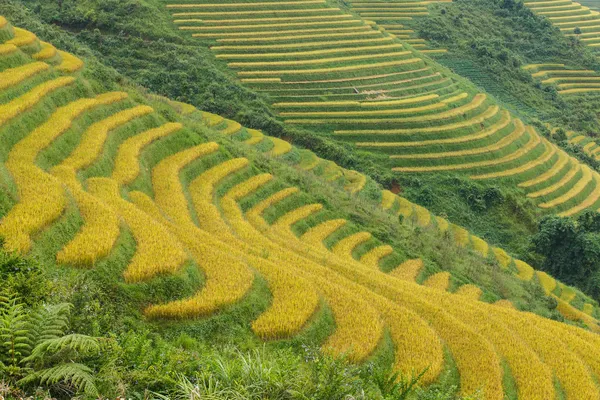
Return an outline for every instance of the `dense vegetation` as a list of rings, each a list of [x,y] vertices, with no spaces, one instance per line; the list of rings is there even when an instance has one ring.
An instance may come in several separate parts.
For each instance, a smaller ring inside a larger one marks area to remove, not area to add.
[[[570,99],[559,96],[554,86],[541,87],[522,67],[528,64],[547,63],[564,63],[571,66],[599,70],[600,66],[596,57],[580,42],[573,38],[566,37],[546,19],[536,15],[519,1],[503,0],[461,0],[450,3],[436,4],[430,7],[430,17],[418,20],[415,24],[421,36],[440,46],[449,50],[448,54],[435,58],[440,62],[462,74],[506,104],[512,111],[528,119],[539,119],[557,126],[565,126],[594,136],[600,128],[597,117],[598,97],[593,94]]]
[[[210,51],[185,34],[180,35],[171,27],[169,15],[161,2],[156,0],[100,1],[64,1],[10,0],[0,11],[22,26],[44,33],[45,38],[64,48],[117,69],[122,75],[116,75],[99,62],[94,62],[87,73],[93,74],[102,82],[108,84],[126,77],[137,84],[169,98],[191,103],[206,111],[214,112],[277,137],[285,137],[297,145],[314,150],[321,157],[335,161],[343,167],[362,171],[386,187],[392,187],[399,183],[405,196],[466,227],[492,243],[505,247],[519,257],[526,257],[527,249],[521,238],[535,232],[538,211],[531,202],[523,201],[521,192],[510,188],[489,183],[475,183],[460,175],[446,174],[416,177],[395,175],[380,166],[388,157],[357,151],[350,146],[334,142],[328,136],[280,123],[268,106],[267,99],[241,86],[224,64],[216,62]],[[27,8],[48,23],[64,27],[67,32],[34,22],[27,13]],[[483,192],[501,192],[494,202],[481,202]],[[123,19],[116,16],[128,15]]]
[[[288,127],[270,110],[268,99],[239,85],[228,69],[194,41],[176,33],[160,3],[153,1],[13,1],[0,5],[0,13],[58,47],[70,50],[86,60],[85,70],[66,53],[45,57],[52,46],[33,40],[0,61],[0,72],[14,72],[3,88],[0,121],[0,173],[3,246],[16,252],[0,250],[0,397],[98,397],[216,399],[457,399],[467,392],[477,398],[543,398],[598,394],[597,337],[583,329],[598,330],[598,302],[551,277],[579,287],[598,300],[599,213],[586,212],[577,219],[545,216],[517,189],[503,183],[484,184],[453,174],[395,177],[381,167],[384,159],[335,141],[322,132]],[[235,119],[249,126],[147,93],[147,89]],[[495,246],[500,245],[551,275],[544,274]],[[566,142],[564,130],[552,133],[537,125],[548,136]],[[428,210],[383,189],[377,183],[396,190]],[[500,8],[521,12],[519,6],[506,2]],[[284,137],[315,152],[299,148],[275,137]],[[474,235],[447,220],[473,228]]]

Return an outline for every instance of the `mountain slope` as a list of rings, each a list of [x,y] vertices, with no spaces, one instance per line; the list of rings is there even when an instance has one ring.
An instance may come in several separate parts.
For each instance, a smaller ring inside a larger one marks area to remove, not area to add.
[[[487,96],[442,69],[433,61],[403,45],[399,39],[381,32],[371,21],[364,21],[324,2],[247,3],[213,2],[169,3],[175,24],[203,42],[235,71],[240,80],[254,90],[268,94],[280,116],[286,124],[299,125],[353,144],[359,149],[384,155],[389,159],[384,165],[399,173],[459,172],[477,180],[503,180],[508,185],[520,185],[543,210],[564,215],[576,215],[587,209],[597,210],[600,206],[600,190],[597,173],[573,158],[564,175],[549,173],[563,167],[566,154],[532,128],[504,111]]]
[[[0,59],[3,73],[12,78],[3,91],[0,133],[6,193],[15,203],[3,212],[1,228],[7,248],[36,254],[57,267],[54,273],[64,277],[78,272],[65,266],[104,269],[107,258],[114,271],[109,275],[131,290],[142,290],[172,274],[182,283],[183,293],[147,297],[139,303],[148,319],[184,319],[225,315],[235,303],[255,302],[262,290],[269,294],[249,314],[238,314],[249,320],[248,328],[261,339],[286,338],[317,329],[330,314],[334,322],[321,335],[323,349],[337,354],[349,351],[355,361],[367,360],[390,344],[395,369],[409,373],[429,366],[423,382],[433,382],[447,366],[443,348],[449,349],[458,370],[463,394],[484,388],[484,398],[504,398],[503,379],[511,375],[522,398],[547,398],[555,394],[554,376],[569,396],[595,397],[599,394],[593,376],[597,374],[596,335],[583,329],[477,300],[477,289],[461,286],[460,294],[446,293],[450,276],[444,272],[427,273],[421,286],[405,279],[419,270],[419,263],[407,263],[402,249],[370,236],[381,236],[341,217],[339,209],[346,209],[315,189],[317,195],[290,185],[290,181],[305,186],[298,172],[278,165],[271,157],[291,157],[295,150],[281,140],[262,137],[259,131],[246,132],[258,146],[263,140],[270,156],[263,158],[224,139],[219,144],[204,138],[212,133],[196,129],[194,122],[198,112],[187,105],[157,102],[151,108],[136,90],[97,93],[82,75],[83,64],[67,53],[45,58],[51,63],[38,67],[33,57],[43,52],[42,44],[29,32],[18,30],[17,42],[11,25],[5,24],[4,54]],[[241,134],[245,129],[233,121],[220,120],[218,116],[201,114],[201,118],[227,135]],[[371,185],[358,175],[351,175],[347,190],[360,192]],[[392,272],[387,274],[377,268],[383,257],[392,257]],[[396,243],[400,225],[381,218],[397,230],[388,237]],[[331,164],[325,175],[333,182],[338,167]],[[336,191],[331,198],[340,197],[355,206],[353,198]],[[418,217],[426,219],[427,210],[414,209]],[[182,120],[176,113],[176,109],[188,116]],[[466,253],[469,262],[478,258]],[[482,248],[475,238],[473,247]]]

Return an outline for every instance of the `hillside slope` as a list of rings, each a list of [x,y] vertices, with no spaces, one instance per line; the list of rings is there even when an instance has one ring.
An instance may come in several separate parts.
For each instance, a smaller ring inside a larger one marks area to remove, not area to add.
[[[397,38],[379,30],[373,22],[362,20],[324,2],[236,2],[214,3],[207,2],[174,2],[167,5],[173,14],[175,24],[203,42],[236,73],[241,81],[254,90],[267,93],[285,124],[298,125],[333,136],[337,140],[353,143],[359,150],[383,154],[389,160],[382,165],[402,174],[445,172],[461,172],[476,180],[502,180],[520,187],[545,211],[565,215],[576,215],[588,209],[597,210],[600,206],[600,175],[540,135],[537,131],[503,109],[488,96],[444,70],[433,61],[407,47]]]
[[[364,361],[387,352],[395,369],[407,374],[427,368],[422,383],[435,382],[453,363],[459,374],[461,391],[466,395],[482,389],[485,399],[504,399],[504,395],[545,399],[563,391],[570,398],[594,398],[600,395],[594,378],[599,374],[598,335],[584,329],[482,301],[475,285],[452,284],[447,271],[423,271],[420,262],[409,261],[404,249],[396,245],[408,229],[389,216],[365,205],[364,215],[349,220],[348,209],[359,209],[357,199],[333,188],[331,195],[296,170],[278,164],[277,157],[291,157],[299,152],[280,139],[271,139],[214,115],[201,114],[188,105],[146,99],[135,90],[98,93],[92,88],[99,85],[82,78],[83,61],[2,20],[1,70],[2,80],[0,130],[3,188],[5,192],[0,228],[5,248],[35,255],[46,262],[59,281],[76,282],[78,270],[93,269],[106,276],[120,293],[139,300],[126,309],[140,308],[150,321],[216,319],[231,312],[230,325],[237,316],[247,321],[233,330],[240,335],[246,328],[262,340],[289,339],[297,335],[319,341],[324,351],[336,354],[348,353],[352,361]],[[519,279],[469,252],[457,252],[467,265],[487,268],[497,278],[518,286]],[[349,192],[382,191],[360,174],[342,171]],[[226,136],[242,134],[269,153],[265,158],[231,142]],[[384,206],[406,212],[407,203],[385,191]],[[438,233],[416,231],[415,241],[427,246],[424,238],[441,241]],[[331,182],[340,177],[339,167],[329,164],[324,174]],[[198,118],[222,132],[218,134],[196,128]],[[518,262],[503,260],[530,277],[534,272]],[[473,247],[493,257],[484,244],[472,237]],[[576,319],[584,319],[596,331],[596,320],[579,312]],[[418,218],[427,220],[428,211],[412,206]],[[166,291],[172,275],[172,287],[181,286],[180,294]],[[372,232],[366,227],[384,227],[388,232]],[[561,309],[574,310],[565,302],[558,301]],[[443,219],[435,219],[434,225],[444,225]],[[304,165],[322,161],[306,159]]]

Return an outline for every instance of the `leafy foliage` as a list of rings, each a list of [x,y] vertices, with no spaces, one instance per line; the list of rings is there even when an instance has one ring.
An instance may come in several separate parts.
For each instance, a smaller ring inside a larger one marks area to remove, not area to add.
[[[543,260],[539,266],[545,271],[568,284],[575,285],[597,299],[600,297],[600,213],[590,211],[581,215],[576,222],[572,219],[550,216],[544,218],[540,223],[538,233],[534,235],[531,242],[534,252],[542,256]]]
[[[75,361],[83,357],[99,353],[101,343],[95,338],[74,334],[63,336],[67,328],[70,305],[66,304],[39,307],[35,309],[28,308],[15,297],[0,297],[0,377],[23,388],[35,383],[52,387],[61,386],[62,390],[72,394],[83,392],[89,395],[98,395],[94,381],[93,372],[89,367]]]

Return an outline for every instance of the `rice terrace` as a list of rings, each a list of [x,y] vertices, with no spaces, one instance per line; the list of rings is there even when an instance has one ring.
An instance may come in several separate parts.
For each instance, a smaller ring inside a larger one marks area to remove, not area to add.
[[[0,399],[104,399],[543,400],[600,399],[600,38],[600,6],[593,2],[504,0],[0,0]]]

